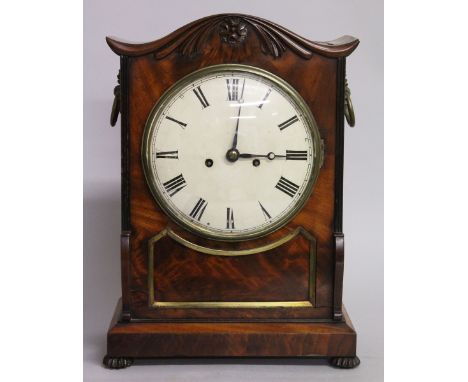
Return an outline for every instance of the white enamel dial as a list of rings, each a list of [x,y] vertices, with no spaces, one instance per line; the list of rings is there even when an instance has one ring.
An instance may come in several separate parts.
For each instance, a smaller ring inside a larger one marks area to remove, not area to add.
[[[143,160],[146,176],[153,194],[162,208],[181,225],[201,235],[217,239],[238,240],[261,236],[282,226],[298,212],[309,196],[317,174],[321,158],[319,134],[313,118],[303,100],[287,83],[267,72],[243,65],[221,65],[201,70],[186,77],[170,89],[155,106],[147,122],[143,143]]]

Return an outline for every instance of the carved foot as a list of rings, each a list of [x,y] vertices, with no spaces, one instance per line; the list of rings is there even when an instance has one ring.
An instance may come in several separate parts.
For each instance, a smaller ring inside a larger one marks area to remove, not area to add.
[[[120,369],[128,367],[132,365],[133,364],[133,360],[132,358],[122,357],[111,357],[106,355],[103,360],[103,362],[104,366],[110,369]]]
[[[348,369],[354,368],[358,366],[360,363],[360,359],[356,356],[352,357],[333,357],[328,360],[330,365],[337,368]]]

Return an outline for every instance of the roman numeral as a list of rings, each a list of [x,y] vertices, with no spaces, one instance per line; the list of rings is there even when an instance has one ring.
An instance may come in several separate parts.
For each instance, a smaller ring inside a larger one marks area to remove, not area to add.
[[[185,179],[184,179],[182,174],[181,174],[177,176],[168,181],[164,182],[163,185],[166,191],[167,192],[168,192],[171,197],[181,190],[182,189],[187,186]]]
[[[307,160],[307,152],[306,150],[302,151],[288,150],[286,150],[286,160]]]
[[[288,127],[298,121],[298,119],[297,114],[289,119],[278,125],[281,131],[282,130]]]
[[[268,212],[263,206],[260,202],[259,200],[258,202],[259,204],[263,214],[265,218],[265,220],[271,219],[271,215]]]
[[[170,151],[164,152],[160,151],[162,152],[156,152],[156,158],[161,158],[174,159],[178,159],[178,151]]]
[[[227,217],[226,228],[229,229],[233,229],[235,228],[234,221],[233,209],[228,207],[227,210]]]
[[[209,106],[209,104],[207,100],[200,87],[199,85],[197,88],[193,89],[193,91],[202,105],[203,108],[205,108]]]
[[[275,187],[276,188],[285,193],[291,197],[294,197],[297,192],[299,188],[299,186],[285,178],[281,176],[281,178],[280,179]]]
[[[193,209],[190,213],[190,217],[191,217],[200,221],[201,218],[205,210],[208,203],[204,200],[205,199],[200,198]]]
[[[263,109],[262,108],[264,104],[271,92],[271,89],[268,89],[268,90],[262,101],[258,106],[259,109]]]
[[[232,84],[230,79],[226,79],[228,95],[228,100],[231,101],[238,101],[238,89],[239,79],[232,79]]]
[[[181,127],[184,128],[188,125],[187,124],[177,120],[169,116],[166,116],[166,120],[167,119],[176,123]]]

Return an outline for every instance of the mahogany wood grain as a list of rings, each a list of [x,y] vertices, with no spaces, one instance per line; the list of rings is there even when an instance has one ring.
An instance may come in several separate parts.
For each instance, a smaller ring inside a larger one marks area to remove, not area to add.
[[[111,328],[108,334],[108,357],[144,358],[149,357],[312,357],[350,357],[356,355],[356,334],[346,313],[342,322],[291,323],[127,323],[123,324],[118,322],[118,318],[111,324]]]
[[[225,356],[306,356],[355,357],[356,334],[346,314],[341,312],[343,266],[342,201],[345,57],[352,53],[360,42],[349,35],[331,42],[313,42],[267,20],[245,15],[232,14],[212,16],[195,21],[158,40],[142,44],[132,44],[107,37],[110,48],[121,57],[120,90],[122,157],[122,237],[121,242],[122,302],[108,332],[108,364],[128,365],[117,357]],[[312,194],[303,209],[284,227],[264,237],[248,241],[231,243],[207,239],[187,232],[168,218],[151,195],[143,173],[141,158],[141,147],[144,128],[151,109],[169,87],[185,76],[200,68],[224,63],[239,63],[264,69],[284,79],[298,91],[314,115],[324,146],[324,161]],[[166,301],[262,301],[301,300],[307,297],[311,272],[314,277],[314,307],[240,308],[174,308],[150,306],[148,256],[148,241],[167,227],[185,239],[203,247],[233,251],[266,246],[300,227],[316,240],[315,268],[309,262],[309,242],[302,236],[269,252],[229,259],[203,255],[168,238],[162,239],[155,254],[153,271],[155,294]]]
[[[208,41],[207,35],[215,31],[224,20],[238,18],[243,22],[249,25],[252,33],[256,33],[258,38],[264,43],[263,50],[276,57],[281,56],[286,46],[297,54],[304,58],[309,58],[315,53],[328,57],[345,57],[351,54],[359,44],[359,40],[351,36],[343,36],[335,40],[323,42],[310,41],[273,22],[257,17],[241,14],[219,14],[196,20],[180,28],[163,38],[148,43],[131,43],[117,38],[107,37],[106,40],[110,48],[117,54],[122,56],[135,57],[154,53],[159,58],[163,58],[178,49],[183,54],[191,55],[205,48],[219,49],[218,41]]]
[[[157,317],[160,313],[147,307],[147,240],[168,226],[190,240],[208,247],[221,248],[228,250],[240,249],[255,245],[264,245],[298,227],[302,227],[317,239],[317,295],[316,299],[317,307],[331,308],[332,304],[333,288],[333,245],[335,156],[336,60],[322,57],[316,55],[309,60],[305,60],[290,52],[286,52],[278,62],[256,54],[260,46],[251,49],[250,53],[230,50],[228,55],[219,53],[209,57],[201,55],[197,58],[189,59],[175,55],[172,59],[156,60],[151,56],[133,57],[129,68],[131,80],[129,92],[130,106],[129,124],[131,133],[129,154],[130,170],[130,220],[132,232],[131,268],[133,273],[131,287],[133,304],[132,309],[138,317]],[[299,90],[311,109],[317,121],[325,147],[325,159],[312,195],[304,208],[285,228],[263,238],[251,242],[223,243],[197,237],[179,228],[164,214],[150,193],[143,172],[140,150],[146,119],[155,103],[168,87],[184,76],[201,67],[227,62],[240,62],[263,68],[283,78],[287,78],[289,83]],[[315,319],[320,311],[310,311],[308,316]],[[298,312],[291,312],[291,317],[298,315],[305,316],[305,310]],[[301,277],[308,278],[308,271],[304,269]],[[258,313],[253,310],[248,317],[253,317]],[[227,311],[225,315],[236,313],[232,309]],[[191,315],[189,311],[185,310],[179,314]],[[272,318],[278,316],[272,308]],[[243,272],[241,262],[237,271]],[[258,312],[259,316],[265,317],[265,312]],[[321,312],[328,314],[329,308]],[[281,308],[281,316],[286,312]],[[212,314],[205,310],[208,317]]]
[[[248,301],[252,302],[273,301],[309,301],[309,278],[304,278],[303,274],[309,273],[309,266],[311,272],[315,273],[314,265],[310,263],[310,242],[302,236],[298,236],[289,242],[277,248],[262,253],[245,256],[214,256],[187,249],[181,245],[175,245],[169,237],[164,238],[155,244],[154,269],[153,277],[154,281],[156,300],[167,301]]]

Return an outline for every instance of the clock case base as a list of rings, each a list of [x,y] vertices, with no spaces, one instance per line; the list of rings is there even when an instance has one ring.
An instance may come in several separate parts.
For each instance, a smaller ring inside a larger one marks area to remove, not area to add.
[[[120,369],[132,365],[135,359],[160,358],[209,358],[228,357],[239,358],[252,357],[270,358],[274,357],[289,358],[327,358],[332,366],[340,368],[355,368],[360,362],[356,354],[356,333],[347,313],[343,306],[343,319],[339,321],[301,322],[283,322],[279,323],[251,322],[235,323],[231,322],[179,322],[126,322],[122,320],[122,305],[119,299],[107,336],[107,353],[103,361],[105,366],[112,369]]]

